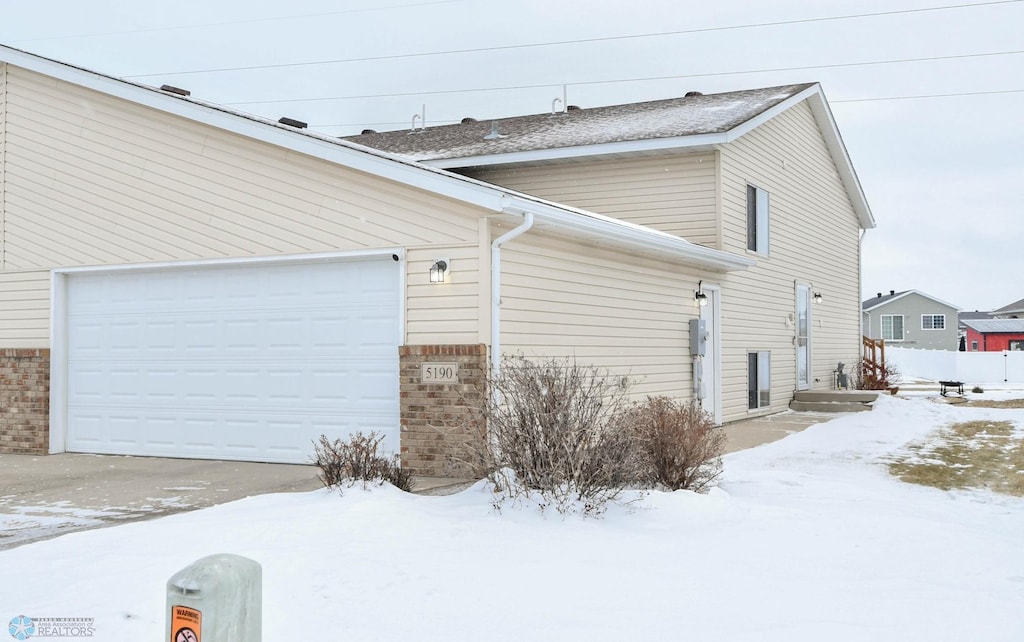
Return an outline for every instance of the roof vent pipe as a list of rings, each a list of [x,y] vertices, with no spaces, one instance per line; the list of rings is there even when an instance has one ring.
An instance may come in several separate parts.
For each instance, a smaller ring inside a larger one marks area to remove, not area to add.
[[[553,115],[557,113],[557,104],[562,102],[561,98],[555,97],[552,102],[551,113]]]
[[[173,86],[165,84],[160,86],[160,90],[166,92],[171,93],[182,96],[190,96],[191,92],[188,90]]]
[[[882,292],[878,292],[877,294],[877,298],[881,298],[882,296]]]
[[[507,137],[499,133],[498,126],[498,121],[492,121],[491,126],[491,132],[484,136],[484,140],[494,140],[499,139]]]
[[[890,296],[894,296],[895,294],[895,290],[890,290]]]

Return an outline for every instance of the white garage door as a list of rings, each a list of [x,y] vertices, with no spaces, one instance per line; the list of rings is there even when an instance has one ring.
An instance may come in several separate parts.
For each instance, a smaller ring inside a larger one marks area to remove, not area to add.
[[[69,275],[67,286],[67,451],[78,452],[309,463],[313,440],[324,434],[333,439],[360,430],[385,432],[389,449],[398,452],[399,410],[398,396],[399,264],[389,256],[376,260],[275,264]]]

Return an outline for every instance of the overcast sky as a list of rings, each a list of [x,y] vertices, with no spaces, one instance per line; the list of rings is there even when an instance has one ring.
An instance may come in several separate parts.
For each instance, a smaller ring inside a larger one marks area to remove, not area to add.
[[[285,3],[262,0],[178,0],[172,3],[64,0],[0,0],[0,43],[112,75],[158,86],[166,83],[190,89],[193,96],[271,118],[289,116],[309,123],[312,129],[335,135],[408,127],[414,114],[425,111],[427,125],[550,111],[553,99],[566,93],[570,104],[588,107],[680,96],[691,89],[708,93],[809,81],[821,81],[879,226],[864,237],[864,298],[881,291],[916,289],[967,310],[999,308],[1024,296],[1024,0],[957,2],[953,0],[718,1],[697,3],[680,0],[295,0]]]

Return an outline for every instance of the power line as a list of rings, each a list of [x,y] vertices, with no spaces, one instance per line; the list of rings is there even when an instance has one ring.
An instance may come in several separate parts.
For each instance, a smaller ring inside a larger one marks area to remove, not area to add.
[[[229,106],[334,101],[376,98],[387,98],[452,94],[531,89],[566,86],[582,86],[587,85],[658,81],[708,77],[828,69],[938,61],[1024,54],[1024,49],[1013,51],[989,52],[966,54],[845,63],[712,72],[678,75],[612,79],[558,83],[520,85],[411,92],[402,92],[325,97],[231,102],[223,103]]]
[[[401,54],[274,64],[201,69],[130,75],[123,78],[138,78],[260,70],[388,60],[525,49],[529,48],[616,41],[725,31],[844,20],[886,16],[911,14],[977,7],[1020,3],[1024,0],[992,0],[987,2],[962,4],[844,15],[746,24],[617,36],[612,36],[508,45]]]
[[[269,22],[275,22],[342,15],[349,14],[392,10],[461,2],[466,0],[434,0],[426,2],[418,2],[406,4],[318,13],[247,19],[164,27],[158,27],[128,30],[42,37],[16,40],[12,43],[20,43],[87,38],[162,32]]]
[[[1024,89],[1011,89],[1009,90],[979,91],[977,92],[962,92],[939,94],[918,95],[852,99],[834,100],[829,101],[830,104],[845,103],[886,101],[904,100],[925,99],[973,96],[1010,94],[1017,93],[1024,93]]]
[[[829,105],[863,102],[874,102],[942,98],[1024,93],[1024,89],[1001,90],[936,94],[898,96],[829,100]],[[389,122],[361,123],[323,124],[311,124],[310,127],[321,128],[354,127],[401,125],[408,125],[408,121],[393,121]],[[460,121],[458,119],[437,119],[433,124],[453,124]]]

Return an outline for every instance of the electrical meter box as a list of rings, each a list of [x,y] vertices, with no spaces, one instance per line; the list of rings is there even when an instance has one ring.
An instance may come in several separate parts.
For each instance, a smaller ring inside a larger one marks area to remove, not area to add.
[[[691,319],[689,322],[690,348],[691,356],[706,356],[707,332],[707,322],[702,319]]]

